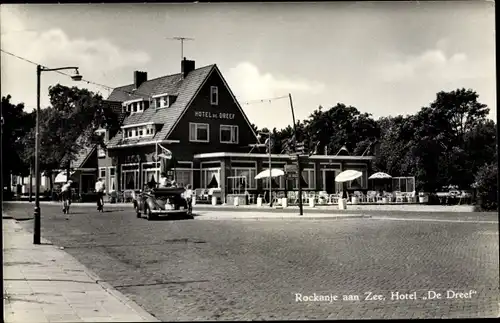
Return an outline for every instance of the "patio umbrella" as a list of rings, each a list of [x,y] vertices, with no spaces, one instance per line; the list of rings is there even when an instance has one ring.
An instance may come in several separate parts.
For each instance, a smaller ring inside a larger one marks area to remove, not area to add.
[[[367,179],[387,179],[392,178],[392,176],[388,174],[382,172],[378,172],[373,174]]]
[[[283,176],[284,175],[284,171],[280,169],[271,169],[271,173],[268,168],[255,176],[255,179],[269,178],[270,176],[273,177]]]
[[[378,185],[372,184],[375,186],[371,186],[374,188],[378,190],[382,190],[382,188],[387,189],[387,180],[388,182],[391,178],[392,180],[392,176],[386,173],[382,172],[378,172],[373,174],[367,179],[372,180],[378,180],[379,184]],[[385,183],[384,185],[382,184]]]
[[[335,177],[335,182],[348,182],[356,179],[362,176],[362,172],[354,170],[347,170],[342,172]]]

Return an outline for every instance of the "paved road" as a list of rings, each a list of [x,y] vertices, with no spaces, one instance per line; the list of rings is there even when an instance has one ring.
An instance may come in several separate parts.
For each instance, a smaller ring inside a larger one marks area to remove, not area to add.
[[[101,277],[161,320],[175,321],[181,320],[340,319],[373,318],[497,317],[499,313],[498,283],[499,279],[498,224],[419,221],[395,221],[364,219],[328,220],[210,221],[184,220],[151,222],[136,218],[130,210],[114,209],[102,214],[89,207],[75,208],[68,221],[55,206],[43,206],[43,236],[60,246]],[[30,205],[9,206],[9,214],[18,218],[28,217],[32,210]],[[471,293],[471,298],[446,298],[448,290]],[[391,300],[392,292],[400,295],[416,293],[418,299]],[[442,294],[442,299],[421,299],[431,290]],[[384,300],[365,300],[365,292],[380,294]],[[358,295],[360,300],[342,300],[343,295]],[[320,295],[339,295],[340,299],[331,301]],[[306,298],[315,294],[317,302],[305,302]],[[31,229],[32,220],[21,222]]]

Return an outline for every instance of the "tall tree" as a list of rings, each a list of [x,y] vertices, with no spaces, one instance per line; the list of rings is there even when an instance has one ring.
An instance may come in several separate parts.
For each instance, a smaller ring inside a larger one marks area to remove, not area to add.
[[[59,84],[49,88],[49,92],[51,107],[41,110],[40,121],[40,162],[41,170],[50,171],[61,167],[68,168],[70,163],[82,148],[98,144],[105,146],[103,138],[95,134],[95,130],[101,127],[108,129],[117,129],[119,117],[109,106],[104,104],[101,96],[86,89],[80,89],[76,87],[67,87]],[[32,158],[34,143],[34,130],[27,136],[25,141],[28,152],[26,158]]]
[[[12,95],[2,96],[1,102],[2,106],[2,115],[4,119],[2,144],[3,158],[3,178],[10,179],[10,175],[21,175],[25,176],[29,174],[29,160],[26,164],[23,159],[23,139],[32,126],[34,121],[29,114],[24,111],[24,103],[15,104],[11,103]],[[11,186],[10,184],[7,186],[10,191]],[[4,180],[4,183],[9,183],[5,180]]]

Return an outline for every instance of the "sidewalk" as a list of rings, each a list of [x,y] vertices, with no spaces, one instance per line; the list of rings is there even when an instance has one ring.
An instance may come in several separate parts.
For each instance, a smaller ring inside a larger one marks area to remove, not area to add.
[[[129,321],[144,322],[159,322],[159,321],[107,284],[98,282],[99,278],[90,272],[73,257],[42,239],[42,245],[32,245],[33,236],[13,220],[2,220],[3,224],[4,282],[4,322],[125,322]]]

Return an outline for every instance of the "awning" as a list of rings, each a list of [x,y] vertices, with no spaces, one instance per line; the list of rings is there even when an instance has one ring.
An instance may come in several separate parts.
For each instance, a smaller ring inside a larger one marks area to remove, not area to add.
[[[66,171],[61,171],[56,177],[54,183],[66,183],[68,180],[67,175],[66,177],[67,173]],[[70,178],[71,180],[71,176],[74,175],[75,172],[70,172]]]

